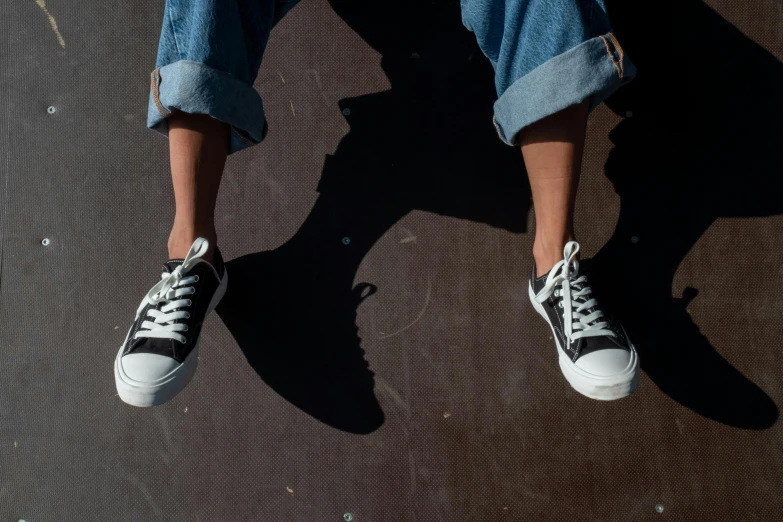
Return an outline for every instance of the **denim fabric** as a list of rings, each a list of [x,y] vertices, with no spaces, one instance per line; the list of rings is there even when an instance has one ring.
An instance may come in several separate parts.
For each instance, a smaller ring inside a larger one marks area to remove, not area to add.
[[[589,98],[591,110],[635,75],[635,69],[612,33],[603,0],[461,0],[463,20],[466,27],[475,33],[480,46],[495,68],[498,98],[494,108],[494,118],[500,139],[513,146],[520,130],[535,121]],[[260,142],[267,130],[262,101],[253,87],[271,29],[299,0],[167,0],[155,69],[152,73],[147,126],[164,134],[168,132],[166,118],[177,110],[197,114],[208,114],[231,125],[230,154]]]
[[[176,110],[194,114],[206,114],[230,124],[232,130],[230,152],[235,152],[261,141],[266,133],[266,124],[261,98],[253,87],[271,29],[295,4],[297,0],[166,0],[165,9],[156,65],[152,73],[147,126],[164,134],[168,132],[167,117]]]
[[[520,130],[536,121],[589,98],[591,110],[617,89],[635,76],[636,70],[613,35],[603,0],[461,0],[463,24],[475,33],[480,47],[495,69],[495,83],[499,98],[494,107],[496,128],[501,139],[509,145],[516,145],[516,137]]]

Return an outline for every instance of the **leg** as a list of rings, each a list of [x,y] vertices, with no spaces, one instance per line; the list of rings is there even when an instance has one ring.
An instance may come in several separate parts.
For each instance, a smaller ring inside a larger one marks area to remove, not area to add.
[[[631,393],[638,385],[639,361],[634,348],[621,327],[593,296],[588,277],[580,268],[578,260],[578,244],[574,240],[573,213],[579,178],[589,104],[582,102],[537,121],[522,130],[518,136],[531,184],[536,220],[536,232],[534,244],[535,274],[531,279],[529,295],[535,309],[549,324],[557,340],[561,370],[573,388],[587,397],[604,400],[618,399]]]
[[[194,241],[201,236],[209,241],[209,250],[202,256],[211,263],[217,236],[214,224],[214,211],[221,178],[229,147],[229,138],[230,134],[228,125],[207,115],[193,115],[178,111],[169,118],[169,139],[170,159],[176,206],[174,224],[168,240],[169,258],[184,258]]]
[[[476,31],[480,45],[495,65],[498,100],[495,104],[495,123],[500,138],[508,144],[521,147],[532,189],[536,220],[534,250],[536,273],[532,274],[528,293],[534,308],[550,326],[557,349],[561,371],[574,389],[588,397],[604,400],[618,399],[631,393],[637,387],[639,362],[635,350],[622,329],[594,298],[587,276],[577,260],[579,245],[573,238],[573,212],[589,111],[634,75],[635,70],[610,30],[602,0],[531,0],[510,3],[463,0],[464,21]]]
[[[463,20],[476,33],[479,44],[495,66],[495,82],[499,98],[494,107],[496,128],[501,139],[509,145],[521,146],[532,188],[536,219],[536,235],[534,249],[538,275],[545,273],[562,257],[563,247],[573,236],[573,212],[588,112],[635,75],[635,69],[612,33],[602,0],[529,0],[509,3],[463,0]]]
[[[176,205],[176,213],[168,244],[169,258],[183,258],[197,237],[205,237],[210,243],[204,258],[212,262],[216,238],[214,223],[215,202],[227,154],[259,142],[264,137],[265,123],[261,99],[252,86],[272,27],[294,3],[279,4],[274,0],[239,0],[224,3],[211,0],[193,3],[180,0],[167,0],[156,66],[153,73],[148,114],[148,126],[170,137],[170,158]]]
[[[588,111],[588,102],[582,102],[538,121],[522,130],[518,137],[520,143],[532,190],[536,223],[536,233],[533,250],[538,278],[548,272],[562,257],[565,244],[574,239],[573,220],[574,205],[579,178]]]
[[[216,199],[227,155],[258,142],[264,137],[265,122],[261,100],[253,85],[270,29],[283,13],[275,0],[237,0],[232,2],[167,0],[166,4],[156,67],[152,74],[147,126],[169,136],[170,163],[176,203],[176,213],[168,244],[170,260],[163,264],[163,272],[137,308],[136,317],[115,359],[114,372],[118,393],[122,400],[135,406],[153,406],[170,400],[190,382],[197,368],[200,328],[225,294],[228,278],[216,241],[214,218]]]

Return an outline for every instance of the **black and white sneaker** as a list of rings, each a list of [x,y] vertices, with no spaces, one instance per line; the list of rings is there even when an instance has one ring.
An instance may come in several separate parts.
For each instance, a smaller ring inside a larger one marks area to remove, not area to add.
[[[594,298],[586,276],[580,272],[579,263],[575,258],[579,250],[578,242],[572,241],[565,244],[564,257],[547,274],[538,278],[534,269],[529,288],[529,295],[534,308],[550,324],[558,350],[561,371],[574,389],[587,397],[600,400],[613,400],[627,396],[637,388],[639,377],[639,359],[635,349],[621,325],[602,310]]]
[[[198,341],[203,322],[220,301],[225,293],[227,285],[227,275],[219,250],[214,248],[214,266],[201,258],[208,248],[207,239],[200,238],[195,241],[184,259],[171,259],[164,264],[160,282],[152,287],[139,306],[135,319],[115,360],[114,370],[117,389],[121,399],[128,404],[144,407],[162,404],[172,398],[187,386],[196,371],[198,360]]]

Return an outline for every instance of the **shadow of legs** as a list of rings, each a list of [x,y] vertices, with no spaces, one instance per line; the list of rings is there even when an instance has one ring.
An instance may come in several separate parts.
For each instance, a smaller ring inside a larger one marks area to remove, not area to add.
[[[779,122],[783,112],[783,102],[776,87],[783,83],[783,64],[699,0],[669,3],[666,17],[650,17],[648,8],[639,4],[607,0],[616,34],[640,70],[637,79],[606,102],[612,110],[626,117],[609,135],[615,146],[604,169],[621,199],[621,212],[614,236],[594,260],[596,292],[604,296],[622,319],[639,352],[643,369],[661,390],[681,404],[706,417],[728,425],[748,429],[766,429],[776,422],[779,410],[771,398],[724,359],[694,323],[686,306],[698,293],[689,288],[682,297],[672,295],[673,278],[688,253],[711,225],[722,217],[761,217],[783,213],[780,143],[783,135]],[[731,265],[718,257],[704,269],[734,278]],[[763,284],[735,274],[738,287]]]

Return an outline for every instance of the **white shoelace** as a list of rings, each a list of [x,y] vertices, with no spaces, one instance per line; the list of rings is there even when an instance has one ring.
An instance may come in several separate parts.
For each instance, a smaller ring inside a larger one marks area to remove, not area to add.
[[[198,281],[198,275],[192,276],[184,276],[196,263],[201,262],[201,258],[208,248],[208,240],[199,237],[193,244],[181,265],[170,273],[162,273],[160,281],[152,287],[137,310],[137,317],[147,304],[156,305],[161,302],[167,302],[160,310],[154,309],[149,309],[146,314],[154,320],[146,320],[142,323],[141,328],[133,338],[159,338],[176,340],[184,344],[188,339],[178,332],[189,330],[185,323],[173,323],[179,319],[185,319],[190,317],[190,313],[186,310],[180,310],[193,304],[190,299],[182,299],[183,296],[195,294],[195,288],[189,285]]]
[[[536,295],[536,299],[539,303],[543,303],[553,294],[557,297],[562,296],[561,305],[564,309],[564,332],[568,343],[584,337],[609,336],[617,336],[609,327],[608,322],[598,320],[605,315],[601,310],[597,309],[587,314],[583,313],[597,305],[597,301],[591,297],[592,290],[587,284],[586,276],[573,277],[578,273],[579,263],[575,258],[579,250],[579,244],[572,240],[564,246],[564,259],[558,262],[549,273],[543,289]]]

